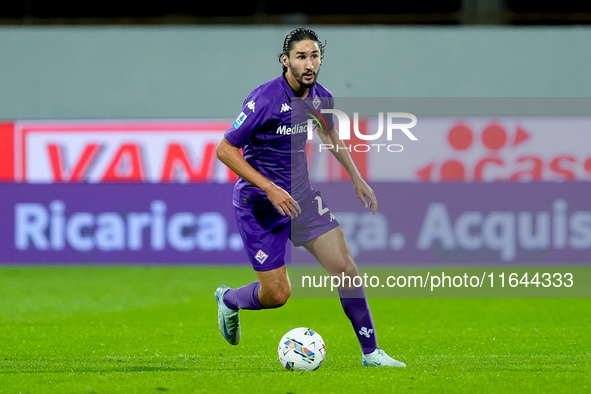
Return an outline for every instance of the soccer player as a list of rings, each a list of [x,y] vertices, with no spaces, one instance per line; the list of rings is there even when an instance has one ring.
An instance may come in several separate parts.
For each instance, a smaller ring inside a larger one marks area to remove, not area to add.
[[[324,46],[315,31],[305,28],[297,28],[285,37],[282,53],[278,56],[283,68],[282,75],[254,89],[246,99],[241,112],[234,124],[229,127],[216,149],[218,159],[239,176],[233,195],[233,205],[241,237],[258,280],[240,288],[218,287],[215,293],[218,309],[218,322],[220,333],[230,344],[237,345],[241,336],[239,310],[257,310],[280,307],[286,303],[291,294],[291,287],[285,264],[286,245],[289,237],[295,246],[304,246],[331,275],[352,278],[358,275],[357,267],[352,257],[343,233],[335,217],[326,207],[319,192],[313,189],[309,181],[305,148],[307,137],[305,122],[300,122],[298,127],[293,127],[292,108],[300,100],[310,100],[317,111],[335,106],[332,94],[316,81],[324,54]],[[351,322],[361,347],[363,365],[405,367],[404,363],[388,356],[377,344],[374,324],[363,287],[345,287],[337,289],[344,312]],[[317,131],[323,143],[344,148],[331,151],[352,179],[356,194],[365,208],[371,208],[375,215],[378,204],[373,191],[360,174],[334,127],[331,117],[327,116],[325,128]]]

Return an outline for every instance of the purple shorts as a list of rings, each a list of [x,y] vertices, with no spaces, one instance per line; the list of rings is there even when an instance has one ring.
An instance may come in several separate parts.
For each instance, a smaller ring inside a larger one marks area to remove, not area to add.
[[[292,220],[279,214],[275,208],[259,210],[249,210],[235,207],[234,211],[240,233],[249,259],[255,271],[266,271],[278,268],[285,264],[286,243],[290,238],[294,246],[299,246],[340,225],[334,215],[326,206],[319,191],[313,190],[299,205],[302,211],[298,217]]]

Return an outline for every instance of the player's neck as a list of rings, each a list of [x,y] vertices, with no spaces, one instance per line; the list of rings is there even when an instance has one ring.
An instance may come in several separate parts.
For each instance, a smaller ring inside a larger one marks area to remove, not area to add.
[[[292,89],[297,97],[303,98],[307,97],[310,91],[310,88],[302,85],[294,78],[292,74],[289,71],[283,74],[283,75],[286,80],[288,84]]]

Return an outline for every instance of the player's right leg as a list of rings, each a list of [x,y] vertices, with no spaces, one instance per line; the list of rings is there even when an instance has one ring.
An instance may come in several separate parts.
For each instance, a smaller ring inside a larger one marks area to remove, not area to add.
[[[266,212],[249,211],[236,208],[235,212],[239,229],[247,255],[257,275],[258,280],[242,287],[233,289],[226,286],[219,286],[215,293],[218,310],[218,325],[221,335],[231,344],[235,345],[239,343],[241,335],[240,331],[239,310],[243,309],[252,310],[274,308],[284,305],[291,293],[291,288],[285,265],[285,248],[291,230],[289,222],[273,222],[273,217]]]

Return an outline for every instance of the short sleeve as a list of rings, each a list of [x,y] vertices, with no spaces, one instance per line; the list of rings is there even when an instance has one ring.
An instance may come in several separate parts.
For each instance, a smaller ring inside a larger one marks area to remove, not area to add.
[[[224,137],[229,143],[238,148],[243,148],[246,143],[250,140],[255,131],[262,127],[267,118],[268,105],[265,105],[265,98],[255,90],[247,97],[243,104],[242,110],[232,125],[225,132]]]

